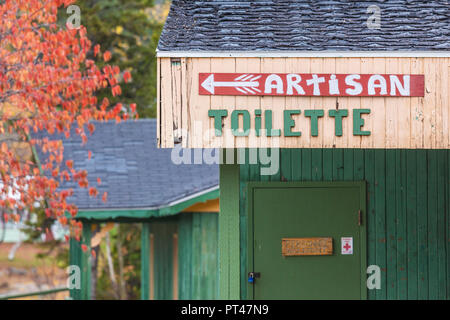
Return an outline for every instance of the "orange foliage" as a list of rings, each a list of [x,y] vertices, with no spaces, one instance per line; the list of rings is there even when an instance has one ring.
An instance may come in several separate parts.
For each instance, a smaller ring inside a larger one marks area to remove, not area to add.
[[[106,65],[100,69],[89,56],[98,57],[102,50],[97,44],[94,48],[87,36],[85,28],[71,29],[57,24],[57,12],[59,7],[75,4],[76,0],[6,0],[0,2],[0,135],[11,134],[18,136],[20,141],[29,141],[29,135],[33,131],[46,131],[51,134],[62,133],[69,138],[73,128],[85,143],[95,127],[88,123],[92,120],[103,121],[113,119],[120,121],[130,118],[128,109],[119,104],[112,107],[106,98],[99,106],[95,94],[99,89],[110,87],[114,96],[122,94],[119,83],[119,67]],[[18,159],[5,142],[0,145],[0,206],[12,209],[33,209],[36,202],[45,203],[45,215],[58,219],[63,224],[67,223],[65,212],[75,216],[78,209],[66,200],[73,191],[61,191],[59,187],[62,180],[75,180],[80,187],[89,189],[90,196],[97,196],[98,191],[88,183],[87,172],[83,170],[76,171],[72,159],[63,159],[63,146],[61,142],[43,139],[30,141],[47,154],[47,160],[41,164],[42,173],[35,163]],[[80,237],[81,223],[71,223],[76,238]],[[101,57],[106,61],[111,60],[111,53],[106,50]],[[15,105],[14,112],[9,108],[1,108],[7,105]],[[125,81],[131,80],[128,72],[123,77]],[[11,215],[11,219],[18,220],[17,216]],[[89,135],[84,131],[88,128]],[[68,169],[63,168],[64,162]]]

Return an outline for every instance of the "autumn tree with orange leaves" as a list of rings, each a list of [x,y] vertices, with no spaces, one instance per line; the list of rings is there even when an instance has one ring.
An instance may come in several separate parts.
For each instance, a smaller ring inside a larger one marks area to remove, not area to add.
[[[73,190],[62,190],[58,188],[61,181],[73,179],[92,196],[100,196],[106,201],[106,194],[99,195],[94,186],[90,186],[87,179],[87,172],[75,170],[71,159],[63,159],[63,147],[61,141],[30,140],[31,132],[44,131],[51,133],[62,133],[69,137],[72,128],[86,142],[90,133],[96,129],[90,120],[103,121],[113,119],[121,121],[135,116],[135,104],[126,107],[121,104],[111,105],[107,99],[97,102],[96,91],[109,87],[114,96],[121,94],[119,79],[129,80],[129,73],[121,73],[118,67],[107,65],[100,69],[90,57],[107,61],[111,58],[110,52],[102,52],[99,46],[93,47],[86,34],[86,29],[82,26],[76,29],[56,23],[58,9],[73,4],[75,0],[0,0],[0,177],[0,206],[4,220],[13,219],[19,221],[21,212],[34,210],[37,204],[44,209],[47,217],[57,219],[63,225],[70,224],[76,239],[80,236],[81,225],[72,219],[68,222],[67,213],[74,217],[77,213],[77,207],[67,202],[67,198],[72,194]],[[46,161],[38,165],[37,161],[22,159],[13,148],[14,143],[29,143],[40,148],[47,154]]]

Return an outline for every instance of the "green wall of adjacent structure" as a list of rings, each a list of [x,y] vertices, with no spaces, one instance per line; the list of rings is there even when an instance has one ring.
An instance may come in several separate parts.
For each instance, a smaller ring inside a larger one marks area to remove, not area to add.
[[[260,165],[239,165],[240,195],[239,207],[240,269],[240,297],[246,297],[247,251],[246,243],[247,235],[247,181],[367,181],[367,241],[368,265],[378,265],[381,269],[381,290],[368,290],[368,299],[450,299],[450,170],[449,166],[450,150],[380,150],[340,149],[281,149],[280,154],[280,170],[274,176],[260,176]],[[227,212],[221,212],[221,219],[227,219]]]
[[[199,213],[184,212],[171,217],[132,221],[143,223],[141,239],[142,246],[141,257],[141,297],[144,301],[150,298],[149,288],[152,280],[154,284],[154,299],[164,300],[173,298],[173,234],[178,233],[178,299],[218,299],[218,279],[219,275],[218,246],[218,213],[203,212]],[[70,264],[80,266],[81,276],[81,288],[70,290],[70,297],[75,300],[89,300],[91,291],[90,282],[91,275],[90,262],[91,221],[84,220],[83,225],[83,235],[81,241],[70,239]],[[150,275],[150,234],[153,234],[154,256],[153,261],[154,272]],[[88,249],[84,252],[81,247],[84,243]]]
[[[151,279],[153,276],[154,288],[154,299],[159,300],[171,300],[173,296],[173,234],[177,232],[177,227],[178,223],[175,221],[157,221],[150,224],[149,229],[154,238],[154,255],[153,259],[154,263],[154,269],[153,274],[149,274]]]
[[[240,219],[239,210],[240,199],[239,165],[234,164],[232,165],[220,165],[220,203],[219,226],[219,243],[218,247],[219,261],[219,299],[223,300],[230,299],[240,299],[240,278],[242,277],[240,259],[241,246],[245,240],[239,237],[240,229]]]
[[[154,299],[159,300],[173,299],[173,234],[178,233],[178,299],[217,299],[218,293],[218,213],[181,213],[176,218],[155,220],[149,224],[149,233],[153,234],[154,252],[154,271],[152,275],[154,283]]]
[[[179,239],[179,299],[218,299],[218,279],[219,275],[218,258],[218,213],[194,213],[192,214],[183,214],[180,216]]]
[[[91,294],[91,262],[90,264],[91,254],[90,246],[91,238],[91,226],[90,222],[84,222],[82,236],[80,242],[73,238],[70,239],[69,248],[69,265],[73,266],[77,266],[79,269],[79,273],[72,271],[71,276],[80,276],[80,288],[73,287],[70,291],[70,295],[71,299],[76,300],[90,300]],[[82,251],[82,244],[86,245],[87,249],[86,251]]]

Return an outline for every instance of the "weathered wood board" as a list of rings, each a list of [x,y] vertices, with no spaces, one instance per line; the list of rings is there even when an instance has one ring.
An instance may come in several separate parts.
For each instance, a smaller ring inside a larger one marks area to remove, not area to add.
[[[449,80],[450,58],[379,58],[196,58],[162,58],[158,59],[159,96],[158,111],[158,146],[169,149],[179,143],[184,147],[195,148],[219,147],[223,148],[262,147],[269,146],[283,148],[370,148],[393,149],[450,149],[449,124],[450,119],[449,106],[450,95]],[[424,75],[424,96],[302,96],[212,95],[200,94],[199,84],[202,73],[309,74],[337,74]],[[266,137],[266,124],[274,130],[274,135]],[[215,117],[208,113],[218,111],[227,115]],[[261,123],[262,134],[257,135],[257,121]],[[336,111],[341,112],[340,126],[336,118]],[[233,117],[234,123],[240,130],[232,131]],[[218,135],[216,129],[220,123],[222,134]],[[249,131],[245,130],[246,124],[251,126]]]
[[[333,255],[333,243],[331,237],[318,237],[314,238],[282,238],[282,256],[306,256],[329,255]]]

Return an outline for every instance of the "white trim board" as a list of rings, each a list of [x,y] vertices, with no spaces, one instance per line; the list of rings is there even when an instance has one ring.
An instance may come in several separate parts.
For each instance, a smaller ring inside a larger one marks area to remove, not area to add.
[[[190,58],[224,58],[228,57],[235,58],[294,58],[305,57],[309,58],[320,57],[328,57],[332,58],[347,57],[391,57],[408,58],[421,57],[442,58],[446,58],[450,57],[450,51],[157,51],[157,57]]]

